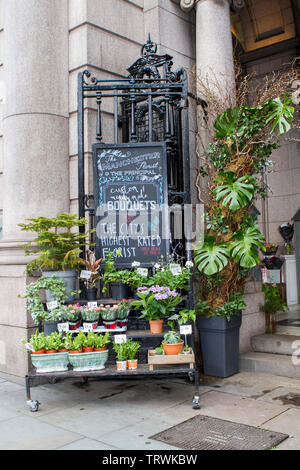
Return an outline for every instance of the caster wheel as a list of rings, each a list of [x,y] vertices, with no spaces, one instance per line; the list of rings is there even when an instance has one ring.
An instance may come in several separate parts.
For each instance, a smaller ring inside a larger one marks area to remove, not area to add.
[[[189,372],[188,377],[189,377],[189,381],[193,383],[195,380],[195,376],[193,372]]]
[[[48,379],[50,384],[55,384],[57,382],[57,378],[55,377],[51,377]]]
[[[200,397],[197,395],[195,395],[193,399],[193,403],[192,408],[195,409],[200,409]]]

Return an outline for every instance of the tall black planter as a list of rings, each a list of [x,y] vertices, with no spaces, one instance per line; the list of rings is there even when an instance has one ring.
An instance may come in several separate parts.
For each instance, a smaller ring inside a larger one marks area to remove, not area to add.
[[[97,289],[96,287],[94,288],[87,288],[87,300],[90,301],[96,301],[97,299]]]
[[[121,282],[111,282],[110,285],[112,299],[116,300],[120,300],[129,298],[129,295],[130,291],[129,287]]]
[[[197,316],[197,325],[199,332],[204,374],[207,375],[225,378],[239,372],[239,331],[242,319],[242,314],[231,316],[229,321],[224,317],[215,317],[207,318],[204,316]]]

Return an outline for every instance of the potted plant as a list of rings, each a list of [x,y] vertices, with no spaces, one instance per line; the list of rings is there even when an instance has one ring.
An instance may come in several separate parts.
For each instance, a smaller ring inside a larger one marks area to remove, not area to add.
[[[80,349],[76,354],[72,353],[69,357],[69,361],[72,366],[74,371],[104,370],[105,364],[108,358],[108,350],[95,351],[94,346],[97,340],[96,339],[97,335],[94,331],[90,331],[86,336],[81,330],[73,341],[73,348],[79,347],[83,345],[84,351],[83,353]],[[108,342],[106,339],[106,343]]]
[[[278,249],[278,245],[270,243],[263,244],[265,249],[263,251],[266,257],[267,256],[275,256],[276,253]]]
[[[276,329],[275,314],[279,311],[287,311],[288,309],[287,305],[283,302],[281,298],[280,293],[278,286],[271,284],[263,284],[262,289],[264,293],[264,298],[265,302],[259,306],[260,311],[265,312],[266,322],[266,334],[272,334],[276,333]]]
[[[191,349],[189,345],[185,345],[183,348],[183,354],[190,354],[191,350]]]
[[[149,322],[151,334],[161,334],[163,327],[163,319],[176,309],[174,308],[182,302],[182,298],[176,290],[172,290],[166,286],[159,286],[157,285],[149,287],[145,286],[138,288],[137,293],[140,300],[135,300],[130,304],[136,308],[141,309],[141,316],[138,318],[146,318]]]
[[[117,326],[120,328],[127,327],[127,319],[130,312],[131,306],[126,300],[127,299],[122,299],[122,300],[118,306],[117,311]]]
[[[89,331],[84,338],[82,343],[83,349],[83,353],[88,353],[93,352],[94,348],[95,334],[93,331]]]
[[[103,258],[96,260],[94,251],[88,250],[86,253],[86,259],[81,261],[85,267],[91,274],[90,278],[87,281],[87,301],[96,301],[97,297],[97,290],[96,283],[101,279],[101,275],[99,271],[101,262],[102,262]]]
[[[78,354],[82,352],[83,342],[85,340],[85,336],[83,332],[81,331],[80,330],[77,336],[76,336],[68,343],[69,347],[69,354]]]
[[[110,286],[112,299],[119,300],[129,297],[129,292],[128,281],[131,273],[127,270],[117,270],[115,267],[115,257],[112,251],[108,251],[105,256],[104,263],[105,263],[103,277],[104,286],[102,290],[104,293],[107,289],[107,284],[111,285]],[[116,252],[116,256],[120,256],[121,253],[118,249]]]
[[[116,304],[111,307],[110,305],[103,306],[105,305],[100,305],[100,314],[104,325],[106,329],[115,329],[117,326],[117,313],[118,305]]]
[[[22,340],[22,343],[26,345],[27,349],[31,349],[32,354],[43,354],[45,353],[45,349],[46,339],[44,333],[38,333],[37,331],[31,335],[29,342],[27,342],[24,340]]]
[[[113,348],[115,352],[116,356],[116,367],[118,371],[126,371],[127,365],[127,356],[128,358],[126,343],[119,344],[115,343],[113,343]]]
[[[182,350],[184,342],[181,338],[179,333],[172,330],[164,334],[164,338],[162,342],[162,346],[166,355],[175,355],[179,354]]]
[[[110,342],[109,336],[109,332],[104,333],[106,334],[97,334],[95,335],[94,344],[94,351],[105,351],[107,350],[107,346]]]
[[[35,269],[42,271],[44,277],[50,277],[62,278],[68,291],[75,291],[76,283],[76,270],[82,265],[82,260],[79,256],[81,252],[81,247],[85,245],[86,238],[91,231],[82,234],[78,229],[86,224],[86,219],[79,219],[76,215],[68,213],[60,213],[55,218],[40,217],[33,219],[26,219],[28,223],[19,224],[22,231],[33,232],[38,235],[26,244],[21,246],[25,249],[25,255],[39,254],[36,258],[27,265],[27,270],[30,274]],[[50,292],[46,291],[46,297],[47,301],[53,300]],[[72,301],[75,295],[70,295],[67,301]]]
[[[155,350],[156,355],[162,355],[164,354],[164,350],[162,346],[158,346],[160,347],[156,347]]]
[[[100,314],[100,308],[96,307],[97,308],[91,308],[87,306],[81,309],[81,317],[83,321],[83,322],[87,323],[91,325],[93,329],[96,329],[98,325],[98,322]]]
[[[127,368],[130,370],[135,370],[137,369],[138,361],[136,357],[137,354],[141,346],[142,345],[138,342],[134,341],[131,339],[127,339],[126,345],[127,355]]]
[[[256,197],[267,195],[264,181],[259,175],[269,167],[269,158],[273,150],[279,147],[275,133],[280,135],[290,129],[294,110],[289,94],[260,103],[255,107],[250,107],[243,104],[228,109],[214,118],[214,136],[202,156],[199,175],[206,175],[208,183],[207,197],[205,201],[206,211],[204,240],[199,241],[196,247],[194,260],[200,273],[199,298],[197,324],[199,330],[204,374],[225,377],[238,372],[239,356],[239,330],[241,323],[241,313],[245,306],[243,299],[243,292],[249,269],[259,264],[258,249],[266,250],[263,244],[264,238],[257,225],[257,216],[252,209]]]
[[[59,349],[62,343],[61,338],[61,334],[54,332],[50,336],[44,337],[44,349],[46,350],[46,354],[43,352],[39,354],[36,350],[34,355],[32,352],[31,359],[32,363],[34,367],[36,367],[38,373],[55,372],[65,371],[68,370],[68,353],[64,352],[58,352]],[[35,339],[31,337],[30,341],[34,343]],[[42,336],[39,336],[40,340],[42,339]]]
[[[176,289],[178,291],[189,291],[189,283],[191,275],[191,269],[193,266],[193,262],[189,261],[186,262],[185,265],[181,265],[173,260],[172,259],[166,264],[162,263],[158,263],[154,264],[155,272],[153,275],[149,277],[146,283],[147,286],[157,285],[162,286],[168,286],[172,290]]]
[[[78,302],[74,305],[70,304],[66,306],[61,306],[59,309],[60,315],[63,322],[67,322],[69,327],[69,330],[77,330],[80,326],[80,324],[82,308]]]

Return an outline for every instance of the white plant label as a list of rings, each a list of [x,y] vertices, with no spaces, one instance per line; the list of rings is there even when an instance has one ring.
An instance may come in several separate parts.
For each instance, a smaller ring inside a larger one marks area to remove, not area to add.
[[[25,347],[29,350],[33,352],[35,351],[33,347],[30,343],[25,343]]]
[[[67,322],[63,322],[65,323],[58,323],[57,328],[58,326],[58,331],[61,332],[68,332],[69,330],[69,323]]]
[[[181,274],[182,270],[181,271],[181,266],[177,264],[170,264],[170,269],[171,273],[175,276]]]
[[[192,325],[181,325],[180,328],[180,334],[183,335],[188,335],[192,334]]]
[[[146,268],[137,268],[137,273],[145,277],[149,276],[148,275],[148,269]]]
[[[91,277],[91,273],[92,275],[91,271],[83,270],[82,270],[80,274],[80,278],[83,279],[89,280]]]
[[[93,302],[88,302],[88,307],[91,308],[97,308],[97,302],[95,301]]]
[[[125,335],[115,335],[114,338],[114,342],[117,344],[121,344],[126,343],[127,339],[127,336]]]
[[[83,323],[83,331],[93,331],[93,324],[91,323]]]
[[[50,301],[52,302],[47,302],[46,305],[48,310],[52,310],[58,307],[58,302],[56,301]]]

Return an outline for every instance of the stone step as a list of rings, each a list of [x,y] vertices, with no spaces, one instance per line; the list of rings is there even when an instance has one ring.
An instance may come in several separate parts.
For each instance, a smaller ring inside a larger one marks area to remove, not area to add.
[[[292,357],[288,355],[273,354],[269,353],[257,352],[247,352],[240,355],[240,371],[246,370],[251,371],[268,373],[269,374],[288,377],[293,378],[300,378],[300,346],[298,349],[298,357]]]
[[[253,351],[256,352],[269,353],[276,354],[287,355],[291,356],[297,347],[299,348],[300,344],[300,337],[292,335],[268,334],[264,334],[260,335],[254,336],[251,339],[251,346]],[[299,340],[299,343],[294,343]]]

